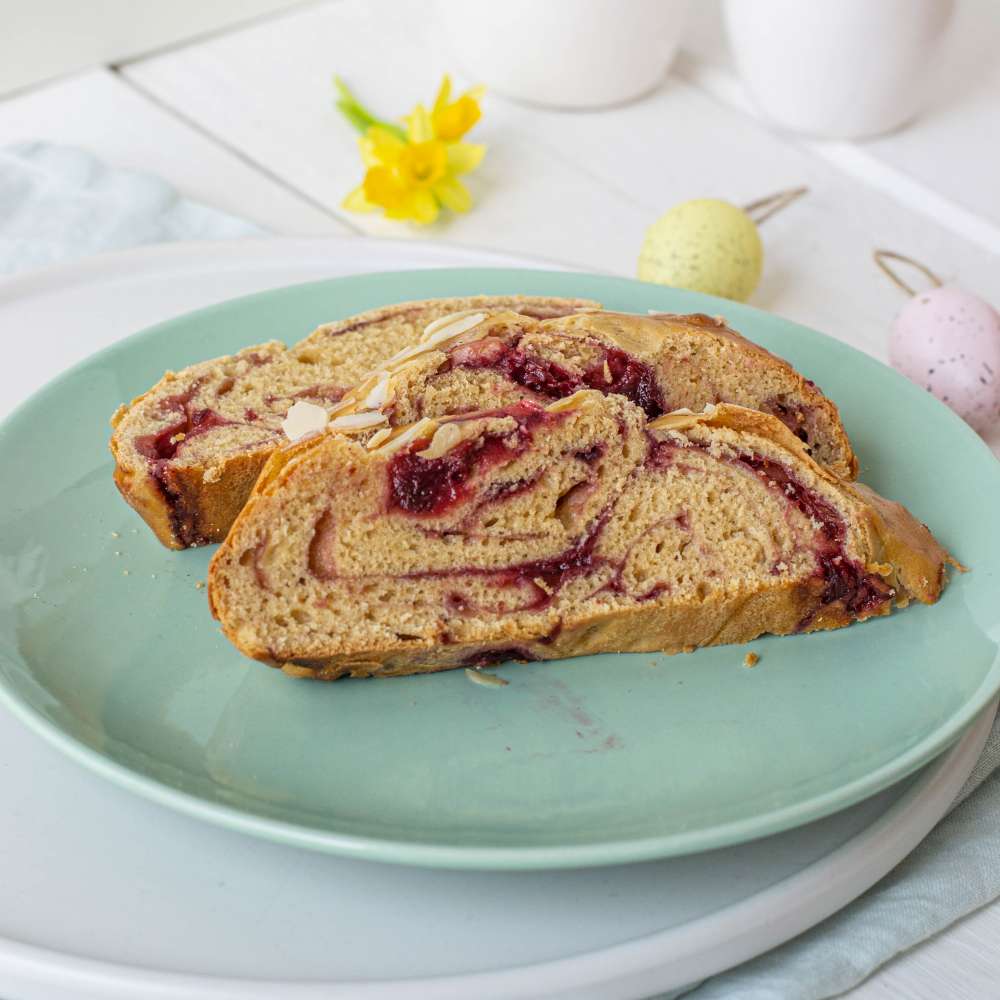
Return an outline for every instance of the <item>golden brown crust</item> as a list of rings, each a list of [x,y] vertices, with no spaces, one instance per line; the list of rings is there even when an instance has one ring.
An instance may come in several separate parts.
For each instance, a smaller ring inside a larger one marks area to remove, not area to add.
[[[448,645],[397,643],[322,657],[276,656],[272,650],[250,641],[228,625],[229,591],[220,579],[231,556],[227,549],[255,536],[260,501],[296,490],[296,469],[319,449],[341,449],[352,463],[369,461],[369,454],[361,445],[334,435],[319,436],[274,453],[255,487],[250,500],[238,517],[228,542],[214,557],[209,575],[209,594],[213,614],[222,621],[227,636],[245,655],[283,669],[293,676],[330,680],[345,676],[387,676],[431,672],[467,664],[492,649],[510,659],[554,659],[604,652],[682,652],[701,646],[747,642],[764,633],[787,634],[842,627],[860,618],[889,614],[893,603],[903,606],[912,598],[928,604],[937,600],[945,583],[944,564],[954,561],[926,529],[900,505],[884,499],[866,487],[842,482],[810,456],[799,439],[776,417],[724,403],[699,414],[668,414],[646,425],[649,434],[665,435],[701,427],[726,429],[738,434],[751,452],[769,443],[785,453],[783,461],[827,483],[844,496],[861,540],[866,571],[881,577],[895,589],[894,599],[859,614],[849,611],[842,602],[822,599],[823,580],[813,577],[760,589],[743,587],[721,599],[654,602],[562,622],[554,634],[521,629],[511,622],[500,622],[493,635]]]

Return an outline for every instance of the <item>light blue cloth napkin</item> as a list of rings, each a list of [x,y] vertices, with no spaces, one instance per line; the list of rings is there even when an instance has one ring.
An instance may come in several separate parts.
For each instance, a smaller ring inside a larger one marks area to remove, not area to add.
[[[996,722],[982,756],[950,813],[906,860],[852,905],[791,942],[687,991],[687,1000],[824,1000],[856,985],[889,959],[1000,895],[1000,720]],[[194,239],[222,239],[261,234],[259,227],[203,205],[187,201],[162,180],[146,175],[110,168],[78,149],[35,143],[0,149],[0,274],[26,270],[82,255],[147,243]]]
[[[790,942],[683,993],[684,1000],[825,1000],[857,985],[888,960],[1000,896],[1000,716],[988,737],[984,751],[948,814],[904,861],[851,905]]]
[[[214,209],[183,198],[163,180],[149,175],[108,167],[88,153],[78,149],[42,143],[23,143],[0,150],[0,274],[11,274],[94,253],[149,243],[197,239],[226,239],[262,234],[257,226]]]

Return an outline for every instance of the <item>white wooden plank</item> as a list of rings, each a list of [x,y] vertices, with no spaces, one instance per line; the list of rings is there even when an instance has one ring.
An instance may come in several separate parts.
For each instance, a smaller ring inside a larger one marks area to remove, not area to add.
[[[334,211],[362,174],[354,133],[333,108],[332,75],[337,71],[354,85],[367,102],[387,115],[402,114],[418,99],[431,100],[444,70],[454,66],[424,5],[354,1],[309,8],[274,21],[123,67],[128,78],[297,186]],[[479,203],[472,213],[415,232],[416,236],[439,235],[454,241],[559,259],[600,269],[631,272],[647,213],[580,170],[567,170],[563,160],[512,132],[493,104],[475,137],[491,146],[484,166],[469,180]],[[413,235],[414,230],[370,216],[344,215],[371,234]]]
[[[493,97],[477,134],[492,148],[474,184],[481,201],[470,215],[433,229],[447,238],[549,256],[625,274],[633,273],[645,226],[674,202],[696,196],[724,196],[741,203],[791,184],[810,184],[812,195],[765,225],[768,267],[753,302],[836,335],[876,355],[884,356],[886,332],[901,299],[871,263],[872,248],[886,244],[924,259],[944,273],[986,293],[993,285],[998,260],[945,229],[848,177],[822,159],[674,77],[643,101],[609,111],[570,114],[524,107]],[[329,76],[339,70],[375,107],[397,112],[432,94],[440,71],[451,64],[430,16],[418,5],[352,0],[293,13],[263,27],[253,27],[126,67],[129,77],[332,208],[361,175],[351,131],[332,109]],[[369,232],[399,231],[396,225],[356,216]]]
[[[274,232],[291,235],[344,235],[352,230],[286,186],[270,178],[237,155],[146,98],[112,72],[99,69],[0,101],[0,146],[26,140],[43,140],[82,147],[109,163],[159,175],[189,197],[249,219]]]
[[[160,0],[102,0],[98,3],[80,3],[73,0],[33,0],[29,5],[16,0],[0,0],[0,22],[4,29],[0,36],[0,94],[47,79],[155,49],[284,8],[297,0],[200,0],[196,3],[164,3]]]

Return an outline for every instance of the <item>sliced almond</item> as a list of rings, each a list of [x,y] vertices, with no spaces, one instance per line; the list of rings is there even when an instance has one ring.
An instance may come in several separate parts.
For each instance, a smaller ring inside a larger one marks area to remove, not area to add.
[[[577,408],[582,404],[593,390],[580,390],[567,397],[557,400],[546,407],[547,412],[553,413],[557,413]]]
[[[366,444],[367,450],[373,450],[382,444],[388,438],[392,435],[393,431],[392,427],[384,427],[373,434]]]
[[[449,325],[468,316],[473,315],[480,312],[480,310],[468,309],[446,314],[430,322],[425,326],[422,339],[429,337],[444,327]]]
[[[429,352],[434,347],[420,343],[403,349],[388,359],[384,364],[384,369],[390,372],[393,372],[419,355]]]
[[[310,435],[321,432],[326,426],[328,421],[327,411],[322,407],[315,404],[299,400],[290,407],[282,424],[282,429],[290,441],[298,441]]]
[[[355,408],[353,395],[349,392],[343,397],[328,411],[328,415],[332,417],[344,412],[353,411]]]
[[[421,342],[426,347],[439,346],[466,333],[487,319],[488,314],[483,312],[476,312],[471,314],[463,314],[453,317],[449,317],[449,322],[437,326],[433,323],[428,325]]]
[[[328,425],[329,429],[345,433],[352,433],[366,430],[387,422],[387,417],[381,411],[373,410],[344,414],[331,420]]]
[[[367,409],[380,409],[393,399],[390,377],[390,373],[386,371],[381,371],[376,374],[374,383],[364,398],[362,406]]]
[[[484,673],[474,669],[466,668],[465,673],[468,679],[477,685],[496,688],[507,686],[510,682],[506,679],[490,673]]]
[[[422,420],[403,429],[388,439],[376,449],[379,454],[389,455],[410,443],[423,437],[432,435],[436,430],[438,426],[437,422],[429,418],[423,418]]]
[[[699,414],[695,413],[688,408],[681,408],[651,420],[647,427],[652,430],[670,430],[687,428],[702,423],[711,411],[706,410]]]
[[[438,427],[428,447],[417,453],[419,457],[426,459],[435,459],[445,454],[462,441],[463,437],[461,426],[455,423],[445,423]]]

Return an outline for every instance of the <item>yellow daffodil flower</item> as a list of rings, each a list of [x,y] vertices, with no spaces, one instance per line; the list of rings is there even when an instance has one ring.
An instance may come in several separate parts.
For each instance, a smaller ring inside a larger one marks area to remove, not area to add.
[[[457,177],[476,168],[483,158],[486,147],[459,141],[481,116],[478,101],[482,89],[471,90],[452,102],[450,81],[446,75],[430,112],[420,103],[406,119],[406,129],[376,119],[361,106],[341,82],[336,81],[341,94],[338,105],[346,116],[363,131],[359,145],[366,172],[362,183],[345,198],[342,206],[352,211],[369,212],[381,209],[388,218],[413,221],[423,225],[435,221],[442,206],[456,212],[466,212],[472,205],[471,195]]]
[[[452,103],[451,98],[451,82],[449,76],[445,74],[431,111],[431,121],[435,137],[448,142],[457,141],[473,127],[481,116],[480,101],[484,92],[484,87],[472,88]]]

